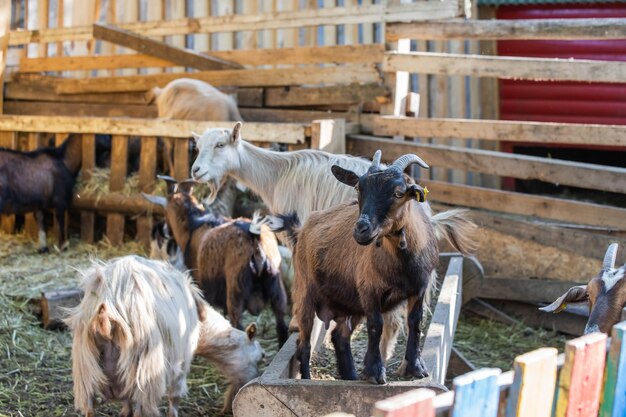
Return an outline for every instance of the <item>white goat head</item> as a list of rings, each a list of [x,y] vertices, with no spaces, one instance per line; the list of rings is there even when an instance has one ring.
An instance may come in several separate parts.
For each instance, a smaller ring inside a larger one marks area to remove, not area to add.
[[[192,178],[198,181],[207,183],[210,189],[210,194],[208,200],[209,204],[215,200],[218,191],[228,174],[240,168],[240,160],[238,154],[239,141],[242,122],[237,122],[232,129],[220,129],[216,128],[208,129],[201,135],[192,132],[198,151],[198,155],[192,166],[191,173]]]
[[[551,304],[539,309],[543,311],[557,313],[565,309],[568,303],[588,302],[590,314],[585,330],[585,334],[599,331],[608,334],[613,326],[620,321],[621,311],[626,305],[626,280],[622,278],[626,275],[626,264],[616,269],[615,264],[618,247],[618,243],[613,243],[608,247],[600,273],[589,281],[588,285],[575,286],[570,289]]]

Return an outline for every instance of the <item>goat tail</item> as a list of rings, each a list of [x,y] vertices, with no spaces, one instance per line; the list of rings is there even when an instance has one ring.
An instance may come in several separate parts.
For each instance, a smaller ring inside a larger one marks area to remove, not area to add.
[[[261,211],[257,210],[253,213],[253,217],[250,224],[249,229],[249,233],[258,236],[261,236],[262,226],[268,222],[268,220],[266,216],[261,216],[260,212]]]
[[[444,238],[456,249],[464,255],[469,256],[473,255],[478,246],[474,236],[477,230],[477,225],[467,217],[468,210],[464,209],[454,209],[436,214],[431,219],[431,223],[434,228],[437,240]]]
[[[267,216],[266,220],[270,229],[275,232],[285,232],[289,241],[289,248],[295,248],[297,241],[301,225],[298,215],[294,212],[290,214],[284,215]]]

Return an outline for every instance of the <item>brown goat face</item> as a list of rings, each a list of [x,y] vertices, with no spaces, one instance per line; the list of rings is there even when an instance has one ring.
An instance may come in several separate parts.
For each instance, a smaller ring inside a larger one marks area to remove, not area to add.
[[[564,294],[548,306],[539,309],[543,311],[557,313],[565,309],[568,303],[575,303],[588,302],[590,314],[585,329],[585,334],[595,332],[610,333],[611,327],[620,321],[621,311],[626,305],[626,265],[615,269],[615,260],[618,248],[617,244],[611,244],[606,253],[602,269],[598,275],[590,280],[587,285],[572,287]]]
[[[353,232],[354,239],[361,245],[368,245],[378,238],[394,232],[391,228],[401,213],[401,208],[410,200],[424,201],[424,193],[423,188],[413,182],[411,178],[403,173],[404,168],[394,165],[383,170],[377,163],[372,165],[366,174],[359,177],[353,172],[334,165],[331,171],[340,182],[355,187],[358,194],[359,210],[359,217]]]

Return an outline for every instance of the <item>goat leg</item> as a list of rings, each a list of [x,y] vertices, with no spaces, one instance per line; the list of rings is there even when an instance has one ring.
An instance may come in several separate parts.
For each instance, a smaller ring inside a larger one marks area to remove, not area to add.
[[[45,225],[45,220],[43,211],[35,211],[35,215],[38,227],[38,234],[39,246],[38,253],[48,253],[49,249],[47,245],[47,241]]]
[[[59,247],[60,251],[66,250],[69,245],[66,240],[65,229],[65,214],[66,210],[65,207],[58,207],[55,211],[55,216],[59,229],[58,239]]]
[[[271,304],[273,312],[275,316],[277,333],[279,344],[279,349],[287,341],[289,333],[288,327],[285,321],[284,317],[286,313],[287,306],[286,293],[281,279],[280,278],[280,274],[274,274],[274,277],[270,281],[274,283],[271,293]]]
[[[337,360],[337,366],[341,379],[348,380],[356,380],[357,377],[350,345],[350,338],[354,328],[348,320],[352,318],[340,318],[336,320],[336,325],[331,334],[331,339],[334,347]]]
[[[241,321],[244,308],[244,298],[240,291],[234,288],[234,285],[227,285],[227,314],[232,326],[240,330],[244,330]],[[232,283],[237,282],[234,278],[238,277],[226,276],[226,283]],[[246,282],[245,278],[238,282]]]
[[[383,317],[380,310],[373,310],[373,312],[367,315],[368,346],[364,360],[364,366],[363,375],[369,382],[377,384],[386,384],[386,370],[382,360],[380,349],[380,344],[383,327]]]
[[[409,297],[408,304],[409,313],[407,317],[408,327],[409,328],[405,358],[398,371],[401,376],[412,376],[418,378],[423,378],[429,375],[419,349],[420,327],[423,314],[423,303],[424,299],[423,294],[421,296]]]

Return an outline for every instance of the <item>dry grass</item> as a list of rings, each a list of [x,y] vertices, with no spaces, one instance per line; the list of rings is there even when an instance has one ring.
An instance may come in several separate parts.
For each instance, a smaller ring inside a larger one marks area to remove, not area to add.
[[[76,269],[88,265],[92,256],[104,259],[132,253],[144,254],[143,249],[133,242],[117,248],[106,244],[88,245],[73,240],[67,252],[37,255],[37,245],[20,235],[7,235],[0,233],[0,258],[2,262],[0,273],[0,416],[26,416],[31,417],[76,416],[73,405],[71,370],[71,335],[64,331],[47,331],[42,328],[37,318],[31,314],[27,299],[40,296],[41,291],[74,286],[78,283]],[[194,361],[188,380],[190,390],[189,395],[181,404],[181,416],[214,416],[219,414],[226,386],[224,378],[205,359],[199,358]],[[278,349],[273,324],[273,316],[265,311],[259,318],[246,316],[244,322],[258,321],[259,339],[267,353],[268,361]],[[119,404],[107,404],[97,407],[97,416],[117,415]],[[162,409],[164,415],[166,402]]]

